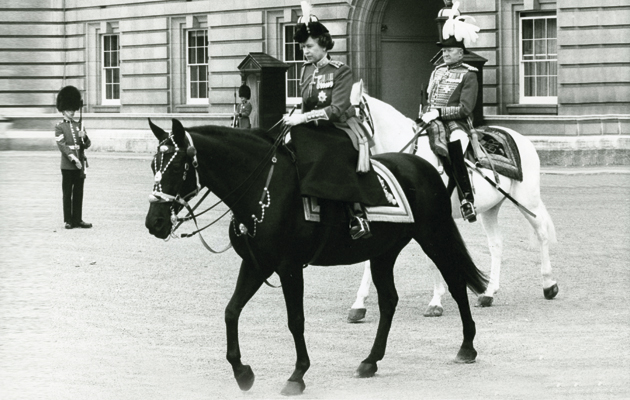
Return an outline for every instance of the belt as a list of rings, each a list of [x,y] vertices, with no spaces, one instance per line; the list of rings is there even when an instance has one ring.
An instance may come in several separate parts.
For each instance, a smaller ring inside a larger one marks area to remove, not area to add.
[[[80,145],[69,145],[68,148],[72,150],[78,150],[80,149]]]

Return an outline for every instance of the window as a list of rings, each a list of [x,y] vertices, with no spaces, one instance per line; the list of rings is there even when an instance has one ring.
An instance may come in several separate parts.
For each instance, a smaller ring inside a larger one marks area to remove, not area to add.
[[[284,62],[290,65],[290,66],[287,72],[287,97],[289,103],[295,103],[301,101],[301,97],[299,85],[301,68],[304,62],[303,52],[298,42],[294,42],[293,37],[296,30],[296,25],[286,25],[284,28]]]
[[[557,31],[556,16],[522,16],[520,22],[521,43],[520,54],[520,103],[527,104],[557,104],[557,77],[558,73],[557,54]]]
[[[200,30],[191,30],[187,31],[187,104],[208,104],[208,32],[205,28]]]
[[[107,105],[120,105],[120,57],[119,34],[102,35],[102,47],[103,51],[102,58],[102,104]]]

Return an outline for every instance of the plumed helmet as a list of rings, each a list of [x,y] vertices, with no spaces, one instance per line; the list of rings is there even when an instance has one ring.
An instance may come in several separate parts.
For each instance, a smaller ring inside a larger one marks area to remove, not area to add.
[[[56,102],[56,107],[60,112],[67,111],[75,111],[80,109],[83,105],[82,97],[80,91],[76,87],[72,86],[66,86],[61,89],[57,95]]]
[[[475,21],[473,17],[467,16],[461,16],[458,9],[459,5],[459,2],[455,2],[452,9],[449,10],[448,14],[442,15],[442,10],[440,13],[440,17],[447,17],[442,28],[440,39],[437,45],[444,48],[454,47],[461,48],[467,53],[466,46],[476,42],[480,28],[472,24],[467,22],[467,20]]]
[[[294,40],[299,43],[305,43],[309,36],[318,37],[330,31],[321,23],[317,17],[311,14],[311,5],[306,1],[301,1],[302,15],[297,22],[297,28],[294,36]]]
[[[249,100],[251,97],[251,91],[250,87],[246,85],[242,85],[239,89],[238,91],[239,97],[241,97],[245,98]]]

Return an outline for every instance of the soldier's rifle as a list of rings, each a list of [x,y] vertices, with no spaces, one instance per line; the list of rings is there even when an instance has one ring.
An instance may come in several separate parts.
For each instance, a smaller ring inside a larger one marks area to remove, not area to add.
[[[233,116],[232,120],[231,125],[232,128],[236,128],[239,127],[238,112],[238,107],[236,90],[235,88],[234,95],[234,103]]]

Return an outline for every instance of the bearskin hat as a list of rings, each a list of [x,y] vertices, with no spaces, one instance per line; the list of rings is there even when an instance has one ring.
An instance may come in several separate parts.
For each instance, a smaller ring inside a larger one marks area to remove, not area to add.
[[[56,107],[60,112],[67,111],[75,111],[80,109],[83,105],[82,97],[80,91],[76,87],[72,86],[64,86],[59,92],[56,99]]]
[[[301,6],[303,15],[298,19],[297,28],[294,36],[294,40],[299,43],[305,43],[309,36],[314,37],[318,37],[330,31],[321,23],[317,17],[311,14],[311,5],[306,1],[302,1]]]
[[[246,85],[242,85],[239,89],[238,91],[239,97],[241,97],[245,98],[249,100],[251,97],[251,91],[250,87]]]

